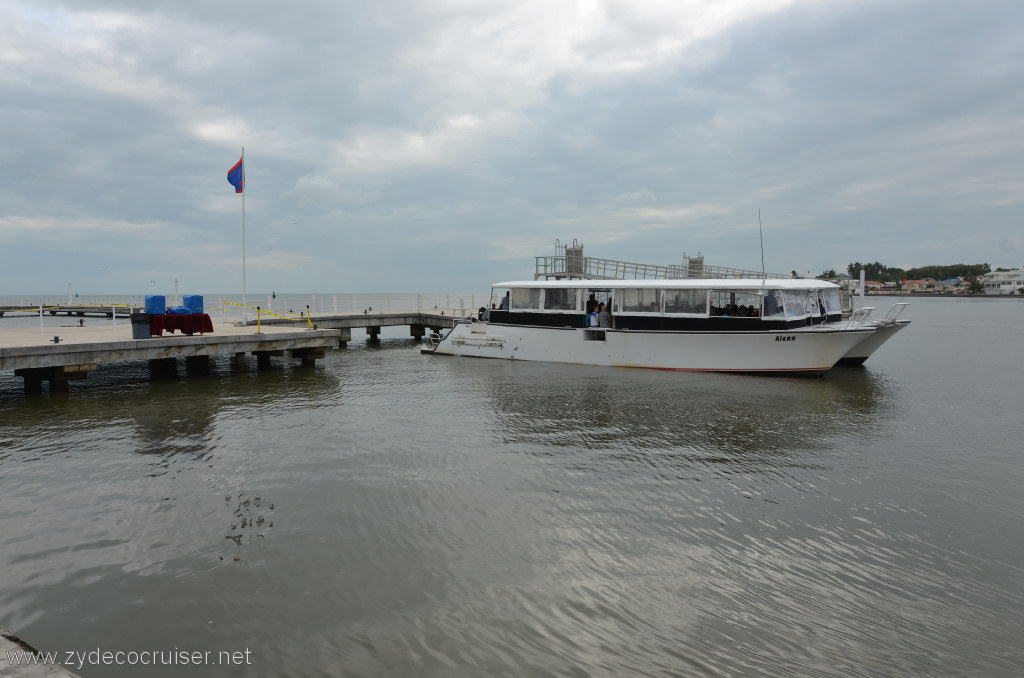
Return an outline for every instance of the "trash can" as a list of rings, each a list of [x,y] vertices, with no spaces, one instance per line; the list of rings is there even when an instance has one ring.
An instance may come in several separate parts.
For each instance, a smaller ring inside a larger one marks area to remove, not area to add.
[[[133,339],[145,339],[150,338],[151,317],[151,313],[131,313],[132,335]]]

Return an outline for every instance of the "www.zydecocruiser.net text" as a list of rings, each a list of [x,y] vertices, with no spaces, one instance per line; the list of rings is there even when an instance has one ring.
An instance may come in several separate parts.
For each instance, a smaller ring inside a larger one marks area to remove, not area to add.
[[[171,650],[127,650],[105,651],[98,648],[90,651],[77,651],[73,650],[53,652],[6,651],[7,665],[12,666],[59,666],[78,671],[89,666],[127,665],[132,666],[220,666],[251,665],[251,650],[247,648],[241,651],[192,651],[175,648]]]

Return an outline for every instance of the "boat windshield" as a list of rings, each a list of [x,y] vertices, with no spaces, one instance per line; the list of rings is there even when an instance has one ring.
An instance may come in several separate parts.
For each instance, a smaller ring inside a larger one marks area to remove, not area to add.
[[[490,308],[498,310],[508,310],[509,307],[510,289],[506,288],[492,288],[490,303]]]

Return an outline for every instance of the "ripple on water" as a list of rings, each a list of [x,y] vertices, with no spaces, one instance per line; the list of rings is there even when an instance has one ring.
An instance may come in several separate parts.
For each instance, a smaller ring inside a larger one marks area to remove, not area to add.
[[[847,370],[821,380],[773,379],[427,358],[402,342],[330,353],[317,369],[235,370],[218,361],[209,377],[150,382],[146,368],[99,371],[65,397],[28,398],[0,383],[0,572],[0,619],[44,646],[182,647],[258,649],[256,675],[763,675],[767,676],[1012,675],[1024,664],[1016,647],[1022,628],[1020,507],[1007,492],[1019,477],[1008,451],[979,424],[967,428],[981,443],[965,453],[967,433],[942,431],[941,422],[971,404],[931,389],[920,412],[898,372]]]

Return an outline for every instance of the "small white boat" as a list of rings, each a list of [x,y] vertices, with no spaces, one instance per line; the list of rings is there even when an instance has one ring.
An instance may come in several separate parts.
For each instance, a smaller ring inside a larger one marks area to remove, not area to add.
[[[459,323],[445,336],[433,335],[431,354],[675,370],[822,375],[846,356],[856,356],[855,347],[876,336],[881,325],[864,320],[856,323],[842,319],[838,285],[814,279],[694,279],[660,280],[598,280],[515,281],[493,284],[490,309],[483,309],[478,320]]]

